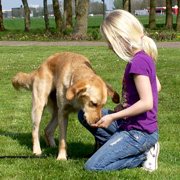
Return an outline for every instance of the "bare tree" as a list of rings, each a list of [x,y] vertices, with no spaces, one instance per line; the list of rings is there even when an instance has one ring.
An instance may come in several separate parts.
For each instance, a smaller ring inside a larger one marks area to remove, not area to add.
[[[149,23],[149,28],[152,29],[156,29],[156,21],[155,17],[156,11],[156,0],[151,0],[150,3],[150,8]]]
[[[63,33],[64,32],[66,28],[67,18],[67,5],[68,7],[67,1],[69,0],[64,0],[64,8],[63,19],[62,32]]]
[[[68,1],[67,4],[67,14],[66,27],[68,28],[72,28],[73,24],[72,23],[72,0],[66,0]]]
[[[31,28],[30,30],[30,11],[27,0],[22,0],[22,2],[24,6],[24,9],[25,13],[24,11],[25,15],[24,17],[25,23],[25,31],[30,32]]]
[[[76,0],[76,21],[75,26],[73,30],[72,35],[75,37],[81,37],[83,38],[87,36],[88,19],[89,7],[89,0]]]
[[[46,32],[49,32],[49,24],[48,13],[47,0],[44,0],[44,18],[45,22]]]
[[[56,25],[56,29],[60,29],[61,31],[62,27],[62,19],[60,11],[59,4],[58,0],[53,0],[53,7],[55,19]]]
[[[173,29],[173,22],[172,7],[172,0],[166,0],[166,28],[171,29]]]
[[[105,3],[99,2],[92,2],[94,1],[90,2],[89,7],[89,13],[92,14],[102,14],[103,10],[106,10],[107,8]]]
[[[123,0],[123,9],[129,12],[131,11],[131,1],[129,0]]]
[[[3,20],[3,16],[2,7],[1,0],[0,1],[0,31],[5,31]]]
[[[79,0],[74,0],[75,2],[75,16],[77,13],[77,9]]]
[[[66,28],[72,28],[72,0],[64,0],[64,10],[63,19],[63,23],[62,32],[64,32]]]
[[[177,21],[176,22],[177,24],[176,31],[180,31],[180,0],[177,0],[177,6],[179,7],[178,10]]]

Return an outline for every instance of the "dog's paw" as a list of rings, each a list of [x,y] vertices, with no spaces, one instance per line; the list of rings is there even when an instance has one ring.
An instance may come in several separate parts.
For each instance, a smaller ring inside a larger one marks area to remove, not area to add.
[[[52,147],[57,147],[56,143],[55,142],[53,137],[52,139],[48,138],[45,134],[44,138],[45,136],[46,145]]]
[[[43,153],[41,151],[39,152],[33,152],[33,155],[39,156]]]
[[[38,156],[42,154],[41,150],[39,149],[37,149],[33,148],[33,155],[37,155]]]
[[[50,147],[57,147],[56,143],[55,142],[51,142],[50,145]]]
[[[58,154],[57,160],[67,160],[67,156],[63,154],[63,156],[61,153],[59,156]]]

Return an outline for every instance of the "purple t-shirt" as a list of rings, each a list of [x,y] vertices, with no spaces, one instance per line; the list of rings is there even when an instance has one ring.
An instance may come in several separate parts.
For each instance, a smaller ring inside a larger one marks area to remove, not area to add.
[[[122,120],[120,124],[120,128],[124,130],[128,130],[135,129],[146,131],[146,132],[151,133],[158,129],[157,121],[157,117],[156,117],[158,110],[158,96],[156,78],[156,72],[154,63],[151,57],[147,55],[144,51],[139,51],[134,57],[131,62],[127,64],[123,80],[122,97],[122,105],[126,108],[131,106],[139,100],[139,96],[133,79],[133,74],[135,74],[144,75],[149,77],[152,89],[153,97],[153,109],[144,113],[132,117],[128,117]]]

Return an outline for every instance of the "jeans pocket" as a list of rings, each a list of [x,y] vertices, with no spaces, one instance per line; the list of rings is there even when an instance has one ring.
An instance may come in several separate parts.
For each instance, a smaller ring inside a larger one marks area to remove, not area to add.
[[[145,132],[145,135],[143,131],[132,130],[128,132],[130,133],[128,134],[130,134],[132,139],[134,139],[134,145],[137,149],[137,154],[141,152],[144,152],[151,147],[151,144],[148,140],[146,133]]]

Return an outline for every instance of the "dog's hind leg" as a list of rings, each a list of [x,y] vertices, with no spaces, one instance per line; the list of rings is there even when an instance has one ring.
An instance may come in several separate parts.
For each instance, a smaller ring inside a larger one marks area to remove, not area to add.
[[[57,114],[53,115],[52,116],[50,122],[49,122],[44,131],[45,138],[46,142],[47,145],[52,147],[56,147],[56,144],[54,138],[54,134],[55,130],[58,125],[58,119]]]
[[[51,118],[50,121],[44,130],[44,134],[46,142],[47,145],[52,147],[56,147],[56,144],[54,140],[54,134],[55,130],[58,125],[58,111],[56,97],[56,91],[52,91],[48,99],[48,103],[46,107],[47,107],[47,108],[51,114]]]
[[[33,91],[32,108],[32,114],[33,128],[32,132],[33,146],[33,154],[38,155],[42,154],[41,153],[40,142],[40,125],[43,112],[45,106],[47,102],[49,94],[50,94],[51,88],[50,86],[47,86],[47,82],[44,80],[39,80],[36,82],[34,82],[33,87]]]
[[[47,145],[52,147],[56,147],[56,144],[54,138],[54,134],[55,130],[58,125],[58,118],[57,111],[54,110],[52,113],[52,115],[50,121],[44,130],[44,132],[46,143]]]

